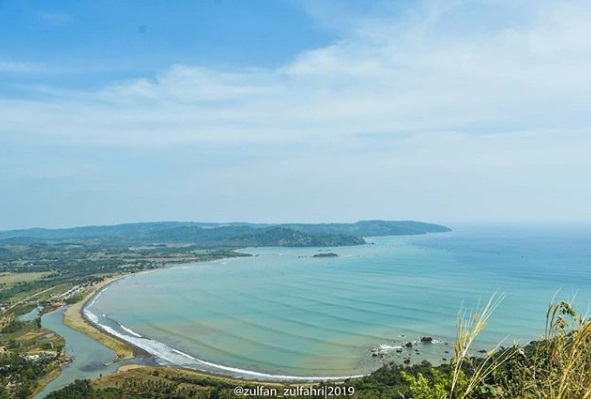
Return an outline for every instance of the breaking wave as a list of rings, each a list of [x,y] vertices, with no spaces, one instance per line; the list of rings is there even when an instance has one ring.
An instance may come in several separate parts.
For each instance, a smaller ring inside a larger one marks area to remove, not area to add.
[[[227,366],[210,362],[200,359],[169,346],[161,342],[149,339],[118,323],[118,326],[128,334],[121,332],[110,326],[101,323],[98,316],[89,310],[103,292],[104,288],[96,294],[83,309],[83,314],[87,320],[91,322],[104,331],[125,341],[155,356],[158,362],[164,365],[172,365],[192,369],[237,377],[264,380],[289,381],[337,381],[352,378],[359,378],[365,375],[354,375],[335,377],[301,376],[284,375],[264,373]]]

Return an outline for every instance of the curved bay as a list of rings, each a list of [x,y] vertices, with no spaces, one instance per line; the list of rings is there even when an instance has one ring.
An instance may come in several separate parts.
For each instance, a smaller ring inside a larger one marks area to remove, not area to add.
[[[369,349],[379,344],[399,344],[426,334],[445,341],[453,340],[457,313],[461,307],[469,309],[485,302],[495,291],[506,293],[505,301],[493,316],[480,341],[487,349],[507,335],[527,341],[538,337],[546,305],[556,291],[591,293],[591,285],[587,252],[582,240],[569,243],[559,232],[539,242],[527,232],[508,236],[504,233],[493,234],[488,226],[485,230],[469,230],[419,237],[383,237],[373,239],[375,245],[327,249],[340,254],[339,258],[313,258],[318,248],[261,248],[248,251],[258,256],[191,265],[144,273],[120,281],[109,287],[90,310],[97,314],[103,314],[144,336],[161,342],[200,359],[228,366],[274,374],[330,376],[365,373],[382,365],[369,356]],[[431,361],[441,358],[436,345],[423,349]],[[560,264],[561,271],[551,268],[552,264]],[[591,300],[580,295],[581,301]]]

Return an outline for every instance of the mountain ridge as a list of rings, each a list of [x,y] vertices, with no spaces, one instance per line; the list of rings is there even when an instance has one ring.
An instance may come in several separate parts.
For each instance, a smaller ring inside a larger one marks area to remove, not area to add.
[[[336,246],[361,245],[367,243],[362,237],[394,235],[412,235],[452,231],[449,227],[435,224],[413,221],[362,220],[354,223],[308,223],[262,224],[236,222],[224,223],[178,222],[153,222],[98,226],[84,226],[60,229],[48,229],[40,228],[0,231],[0,243],[9,244],[57,243],[72,242],[118,246],[129,246],[163,244],[189,244],[204,247],[215,247],[234,248],[250,246]]]

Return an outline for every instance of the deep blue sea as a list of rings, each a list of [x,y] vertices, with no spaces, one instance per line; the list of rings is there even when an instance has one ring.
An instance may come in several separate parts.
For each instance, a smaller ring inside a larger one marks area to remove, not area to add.
[[[86,308],[87,315],[111,331],[157,355],[160,362],[246,378],[337,377],[365,374],[390,361],[401,362],[408,357],[413,363],[425,359],[435,363],[451,358],[458,311],[479,309],[494,294],[505,296],[473,350],[492,348],[502,340],[507,347],[517,340],[523,345],[543,334],[547,305],[554,299],[572,300],[581,313],[586,313],[591,302],[591,226],[576,225],[452,226],[454,232],[416,236],[367,238],[371,245],[333,248],[260,248],[242,250],[255,256],[187,265],[141,273],[112,284],[97,296]],[[312,256],[324,251],[338,253],[336,258],[316,258]],[[380,347],[388,353],[383,358],[371,356],[371,350]],[[434,344],[416,342],[423,336],[434,337]],[[414,344],[410,350],[404,346],[408,341]]]

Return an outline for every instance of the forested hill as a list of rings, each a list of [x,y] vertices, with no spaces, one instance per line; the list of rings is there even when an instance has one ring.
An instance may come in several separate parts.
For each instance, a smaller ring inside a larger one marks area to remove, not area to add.
[[[120,247],[125,246],[187,244],[210,248],[219,247],[231,248],[265,246],[307,247],[318,246],[344,246],[365,244],[363,237],[394,235],[411,235],[451,231],[446,226],[412,221],[386,221],[376,220],[351,223],[303,224],[275,224],[225,223],[171,222],[137,223],[108,226],[92,226],[63,229],[43,229],[39,228],[7,231],[0,231],[0,244],[30,244],[48,242],[67,242],[103,245]]]
[[[373,220],[369,221],[359,221],[355,223],[340,223],[318,224],[287,224],[282,226],[311,234],[344,234],[363,237],[399,235],[412,235],[451,231],[451,229],[445,226],[413,221],[394,221]]]

